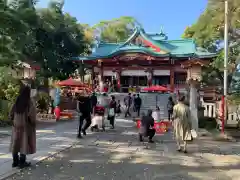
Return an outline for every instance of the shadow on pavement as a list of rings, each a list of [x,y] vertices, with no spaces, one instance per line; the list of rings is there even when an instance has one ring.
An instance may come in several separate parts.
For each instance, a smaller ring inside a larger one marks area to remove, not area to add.
[[[219,160],[219,156],[214,154],[213,149],[211,149],[216,147],[211,145],[209,154],[200,149],[206,146],[202,141],[197,145],[191,144],[189,148],[190,153],[187,155],[175,152],[175,144],[171,137],[171,133],[156,136],[157,143],[153,144],[143,143],[138,142],[136,129],[132,127],[133,123],[125,120],[117,122],[117,129],[104,132],[89,134],[77,144],[71,148],[50,158],[30,169],[22,171],[7,179],[26,180],[44,180],[48,179],[55,180],[67,179],[72,180],[137,180],[211,180],[233,180],[239,178],[239,173],[240,165],[239,161],[229,164],[225,163],[229,160],[223,161],[224,157],[222,157],[222,161]],[[208,156],[217,156],[218,160],[213,160]],[[67,133],[74,133],[72,132],[64,132]]]

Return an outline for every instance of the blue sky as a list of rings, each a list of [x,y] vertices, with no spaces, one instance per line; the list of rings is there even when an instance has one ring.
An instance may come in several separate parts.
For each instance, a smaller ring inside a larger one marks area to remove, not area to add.
[[[64,11],[69,13],[77,18],[80,23],[84,23],[88,24],[93,25],[103,20],[109,20],[113,18],[117,18],[121,16],[131,16],[135,18],[143,25],[144,29],[148,32],[155,33],[160,32],[162,26],[164,31],[169,37],[169,39],[179,39],[181,36],[185,28],[195,22],[204,10],[207,4],[207,0],[65,0]],[[40,0],[39,5],[37,6],[45,7],[49,1],[47,0]]]

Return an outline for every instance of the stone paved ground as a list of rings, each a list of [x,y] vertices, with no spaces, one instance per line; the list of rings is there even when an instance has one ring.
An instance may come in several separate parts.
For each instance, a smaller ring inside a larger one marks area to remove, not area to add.
[[[124,121],[119,119],[117,123],[117,129],[110,131],[97,133],[89,135],[71,148],[55,156],[50,158],[30,169],[24,170],[13,176],[6,179],[7,180],[13,179],[20,180],[92,180],[240,180],[240,156],[236,153],[240,153],[240,144],[216,142],[206,139],[199,140],[189,146],[189,154],[183,154],[175,152],[175,145],[171,133],[155,137],[157,144],[138,143],[136,136],[136,129],[132,127],[134,125],[129,121]]]

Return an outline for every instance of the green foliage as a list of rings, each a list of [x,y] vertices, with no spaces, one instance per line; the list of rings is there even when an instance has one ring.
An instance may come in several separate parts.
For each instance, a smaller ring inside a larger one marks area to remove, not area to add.
[[[214,78],[218,82],[221,88],[223,81],[223,64],[224,54],[223,50],[224,30],[224,0],[210,0],[206,9],[199,18],[196,23],[191,26],[186,28],[183,37],[186,38],[193,38],[196,42],[198,46],[205,48],[209,51],[212,52],[218,53],[218,55],[207,69],[207,71],[213,73],[205,73],[205,76],[203,76],[203,81],[208,84],[212,84]],[[229,73],[229,85],[231,81],[232,74],[236,69],[237,64],[239,63],[240,45],[240,36],[238,32],[240,25],[240,9],[239,11],[240,4],[240,0],[228,0],[229,4],[229,10],[228,14],[229,24],[229,55],[228,53],[229,59],[228,67]]]
[[[12,103],[8,102],[10,101],[2,100],[0,98],[0,127],[11,125],[11,123],[13,122],[9,121],[8,117],[10,110],[12,106]]]
[[[114,43],[118,42],[122,42],[128,39],[132,34],[136,24],[136,20],[132,17],[126,16],[122,16],[122,17],[114,19],[107,21],[102,21],[94,26],[93,28],[96,33],[100,35],[100,39],[101,41],[110,42],[114,42]]]
[[[205,117],[201,117],[203,118],[200,118],[198,122],[199,124],[199,128],[204,128],[208,130],[215,129],[216,129],[217,125],[217,122],[215,118]]]
[[[39,92],[36,98],[36,105],[37,109],[41,112],[47,112],[49,108],[49,106],[51,103],[51,98],[48,93],[43,92]]]
[[[10,125],[11,122],[8,119],[8,115],[10,111],[10,109],[15,100],[18,95],[20,86],[20,82],[12,77],[8,72],[9,72],[10,68],[4,67],[0,67],[0,108],[0,127],[3,126]]]
[[[8,72],[10,69],[11,68],[1,67],[0,68],[0,99],[8,100],[9,102],[13,103],[18,95],[20,87],[20,82],[12,77]]]
[[[78,23],[76,18],[67,13],[63,13],[62,9],[64,4],[54,1],[50,1],[48,8],[35,9],[36,1],[22,0],[13,0],[7,4],[6,1],[0,0],[0,19],[1,23],[0,32],[1,33],[0,40],[1,41],[0,48],[1,49],[0,56],[0,65],[14,65],[14,61],[29,59],[36,62],[41,66],[41,76],[46,79],[50,77],[57,79],[67,79],[78,67],[79,65],[69,60],[70,58],[78,56],[82,54],[86,55],[90,53],[91,41],[92,39],[85,37],[85,32],[87,28]]]

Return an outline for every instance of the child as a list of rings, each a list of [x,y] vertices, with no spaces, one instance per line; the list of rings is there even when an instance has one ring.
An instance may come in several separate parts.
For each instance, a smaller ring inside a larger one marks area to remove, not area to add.
[[[157,105],[155,111],[153,111],[152,116],[154,120],[154,121],[159,122],[160,122],[161,119],[160,114],[160,109]]]
[[[116,113],[118,117],[121,113],[121,107],[120,100],[118,100],[116,108]]]
[[[103,131],[105,131],[104,116],[105,108],[101,107],[96,107],[95,114],[93,118],[92,119],[91,131],[99,131],[100,129],[101,127]]]

